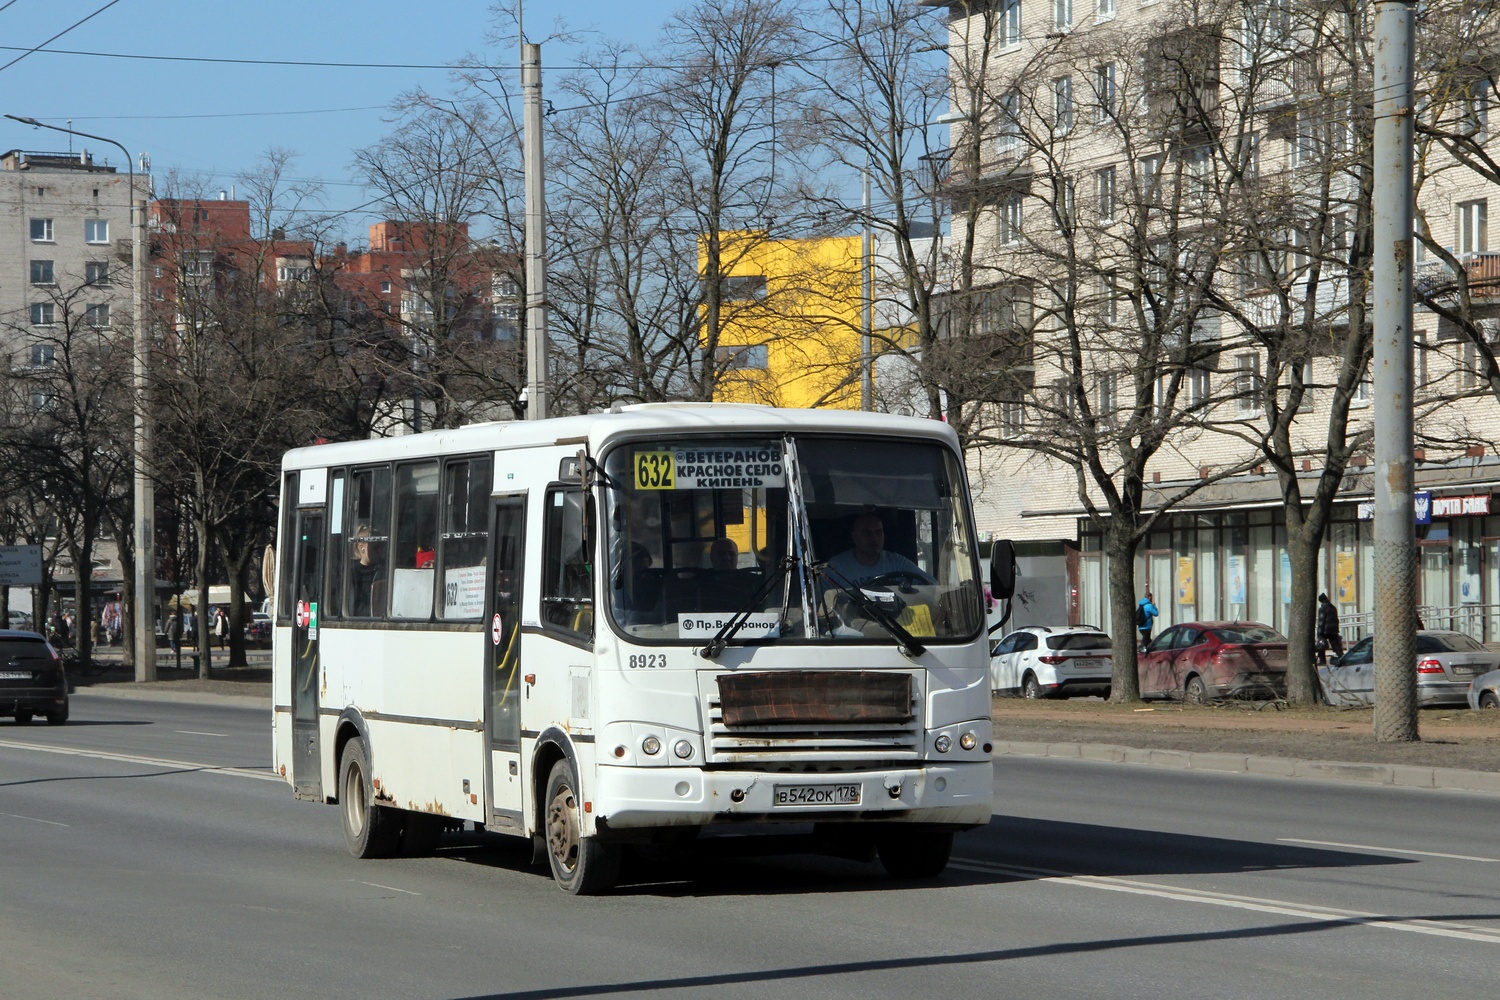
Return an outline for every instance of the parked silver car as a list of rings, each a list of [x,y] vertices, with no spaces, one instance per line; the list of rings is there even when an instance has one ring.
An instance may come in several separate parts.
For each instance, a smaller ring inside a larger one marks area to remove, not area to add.
[[[993,646],[990,671],[992,692],[1018,695],[1029,699],[1094,694],[1107,696],[1110,689],[1112,666],[1111,638],[1094,626],[1032,626],[1019,629],[1007,635]]]
[[[1465,633],[1445,630],[1422,630],[1417,633],[1415,666],[1418,704],[1422,706],[1461,705],[1470,699],[1470,686],[1475,677],[1500,667],[1500,652],[1492,651]],[[1328,664],[1317,669],[1325,700],[1331,705],[1368,705],[1374,703],[1373,637],[1366,637]]]

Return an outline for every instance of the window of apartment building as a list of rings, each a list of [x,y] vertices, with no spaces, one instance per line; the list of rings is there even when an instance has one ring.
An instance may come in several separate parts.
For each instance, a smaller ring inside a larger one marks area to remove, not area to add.
[[[30,316],[32,325],[41,326],[53,325],[55,321],[55,304],[50,302],[37,302],[30,305]]]
[[[1210,374],[1208,370],[1201,368],[1195,367],[1188,370],[1184,386],[1187,408],[1191,410],[1201,409],[1207,405],[1209,399],[1210,383]]]
[[[1116,0],[1096,0],[1096,17],[1102,19],[1112,17],[1116,14],[1117,10]]]
[[[1474,389],[1480,385],[1478,351],[1473,341],[1466,339],[1463,344],[1462,353],[1462,361],[1460,373],[1460,386],[1464,389]]]
[[[1470,85],[1463,97],[1459,111],[1458,131],[1462,134],[1482,141],[1487,137],[1488,115],[1488,105],[1492,88],[1489,79],[1480,79]]]
[[[1072,27],[1073,21],[1073,7],[1072,0],[1053,0],[1053,31],[1064,31]]]
[[[1099,277],[1100,284],[1101,314],[1105,321],[1111,324],[1118,322],[1120,313],[1119,275],[1116,271],[1111,270],[1102,273]]]
[[[1111,62],[1097,65],[1094,72],[1095,82],[1095,95],[1097,102],[1097,117],[1100,124],[1108,121],[1117,113],[1118,97],[1116,78],[1116,65]]]
[[[207,277],[212,275],[213,267],[212,257],[205,255],[188,255],[183,262],[183,275],[190,277]]]
[[[765,275],[726,275],[721,278],[721,286],[725,300],[764,300],[767,296],[767,279]]]
[[[1072,131],[1074,120],[1073,97],[1073,82],[1071,76],[1063,76],[1053,80],[1054,127],[1056,134],[1064,135]]]
[[[32,242],[54,242],[53,220],[49,218],[31,218],[30,223],[30,238]]]
[[[1292,37],[1292,27],[1290,9],[1291,0],[1251,0],[1244,20],[1242,45],[1239,60],[1241,66],[1248,67],[1257,62],[1285,52],[1289,47]]]
[[[310,280],[312,275],[312,268],[309,264],[289,263],[279,263],[277,269],[277,281],[282,283],[289,282],[304,282]]]
[[[108,262],[100,261],[90,261],[85,263],[85,284],[91,286],[106,286],[111,284]]]
[[[1487,198],[1455,203],[1456,227],[1455,252],[1461,255],[1487,251]]]
[[[1116,210],[1116,169],[1113,165],[1096,170],[1096,201],[1099,221],[1103,224],[1108,224],[1114,222]]]
[[[1154,154],[1141,157],[1138,162],[1139,167],[1141,196],[1145,204],[1150,205],[1156,204],[1160,201],[1161,193],[1162,172],[1164,161],[1164,154]]]
[[[1071,177],[1058,177],[1056,181],[1055,205],[1059,232],[1066,232],[1071,231],[1077,220],[1076,211],[1076,180]]]
[[[718,346],[715,352],[715,360],[725,371],[746,370],[768,370],[768,344],[749,345]]]
[[[996,154],[1003,158],[1016,154],[1020,148],[1022,136],[1021,127],[1021,94],[1017,91],[1010,91],[1001,98],[999,107],[1000,115],[996,137]]]
[[[1021,0],[1001,0],[1001,44],[1006,47],[1019,46],[1022,38]]]
[[[380,281],[380,293],[389,293],[391,290],[391,281]]]
[[[52,367],[55,363],[55,345],[49,344],[32,344],[29,349],[29,364],[34,367]]]
[[[108,220],[100,219],[85,219],[84,224],[85,243],[96,244],[103,244],[109,242],[109,225]]]
[[[1053,381],[1053,391],[1057,413],[1065,419],[1072,420],[1076,414],[1076,401],[1075,388],[1071,380],[1067,378],[1060,378]]]
[[[91,304],[86,306],[85,321],[91,328],[102,329],[110,327],[110,304]]]
[[[1191,148],[1184,153],[1188,193],[1189,198],[1200,204],[1207,202],[1214,194],[1214,152],[1212,147],[1206,145]]]
[[[1259,413],[1262,407],[1261,397],[1262,385],[1259,356],[1255,354],[1240,354],[1235,358],[1234,388],[1237,413],[1243,416]]]
[[[1021,437],[1025,432],[1026,416],[1024,403],[1019,400],[1005,400],[1000,403],[1000,433],[1003,439],[1013,440]]]
[[[55,285],[54,263],[50,260],[34,260],[30,261],[30,284],[35,285]]]
[[[999,239],[1001,244],[1009,245],[1019,243],[1021,238],[1023,213],[1023,195],[1016,193],[1005,197],[1000,206],[999,231]]]
[[[31,410],[38,413],[50,411],[55,408],[55,398],[53,393],[47,390],[38,389],[31,393]]]
[[[1118,375],[1114,373],[1101,373],[1097,379],[1097,401],[1098,415],[1101,419],[1112,420],[1118,408]]]

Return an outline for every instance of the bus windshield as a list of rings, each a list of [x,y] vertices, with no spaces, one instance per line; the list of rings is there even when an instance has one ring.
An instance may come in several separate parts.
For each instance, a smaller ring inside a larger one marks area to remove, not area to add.
[[[687,440],[679,438],[619,445],[604,457],[606,494],[607,600],[615,629],[636,641],[705,644],[739,613],[733,643],[806,640],[810,642],[891,641],[891,621],[924,643],[971,640],[983,622],[982,596],[959,462],[949,449],[936,442],[808,435],[749,438],[727,436]]]

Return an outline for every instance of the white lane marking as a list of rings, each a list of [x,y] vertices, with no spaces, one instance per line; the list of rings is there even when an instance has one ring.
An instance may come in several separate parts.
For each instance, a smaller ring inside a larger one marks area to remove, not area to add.
[[[13,818],[62,827],[69,827],[69,824],[17,814],[0,814],[8,818]]]
[[[386,890],[417,896],[423,895],[421,893],[380,884],[350,879],[349,881],[364,885]]]
[[[1332,847],[1378,852],[1489,863],[1500,863],[1500,859],[1487,857],[1462,855],[1378,846],[1295,838],[1278,838],[1279,842]]]
[[[1090,876],[1058,871],[997,864],[967,859],[953,861],[953,867],[984,873],[1009,875],[1030,880],[1046,880],[1058,885],[1105,890],[1302,918],[1496,944],[1500,944],[1500,929],[1448,921],[1399,918],[1395,916],[1193,889],[1110,876]]]
[[[166,768],[174,770],[202,772],[280,782],[284,780],[269,769],[263,770],[213,765],[194,762],[58,747],[46,746],[9,740],[0,740],[0,747],[98,759]]]
[[[188,731],[173,731],[178,734],[206,736],[210,737],[223,738],[227,736],[227,734],[210,732]]]

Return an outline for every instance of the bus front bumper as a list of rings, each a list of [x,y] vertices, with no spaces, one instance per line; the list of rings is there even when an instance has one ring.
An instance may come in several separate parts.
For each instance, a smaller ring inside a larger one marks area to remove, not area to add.
[[[968,827],[987,823],[992,813],[993,773],[989,760],[968,763],[841,772],[798,773],[743,770],[709,771],[693,768],[643,768],[600,766],[593,810],[600,824],[612,830],[640,829],[742,822],[902,822]]]

